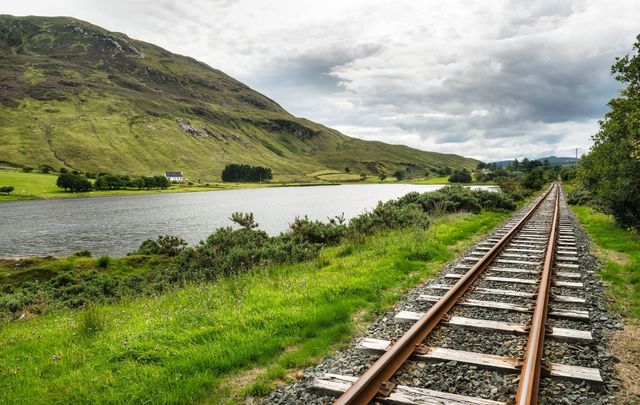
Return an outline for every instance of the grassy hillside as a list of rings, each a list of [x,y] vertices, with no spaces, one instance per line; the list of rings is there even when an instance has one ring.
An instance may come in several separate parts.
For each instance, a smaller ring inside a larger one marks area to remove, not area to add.
[[[321,125],[290,115],[276,103],[223,73],[191,58],[173,54],[159,47],[68,17],[14,17],[0,14],[0,165],[62,167],[94,172],[107,171],[119,174],[151,175],[168,170],[182,170],[188,178],[195,180],[215,180],[226,163],[239,162],[269,166],[277,177],[295,177],[325,169],[342,170],[347,166],[355,173],[387,173],[406,168],[422,169],[443,166],[474,168],[477,161],[458,156],[419,151],[408,147],[354,139]]]

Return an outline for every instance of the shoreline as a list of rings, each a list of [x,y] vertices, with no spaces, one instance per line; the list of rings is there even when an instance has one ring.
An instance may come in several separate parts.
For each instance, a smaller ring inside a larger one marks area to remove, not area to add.
[[[108,197],[116,197],[132,195],[151,195],[173,193],[183,193],[262,188],[295,187],[333,186],[346,185],[381,185],[398,184],[421,185],[438,185],[442,186],[458,184],[464,186],[495,186],[495,184],[483,182],[459,183],[449,183],[446,177],[438,177],[426,179],[405,179],[401,181],[380,181],[376,178],[371,177],[364,181],[360,180],[348,181],[320,181],[316,180],[304,181],[279,181],[264,183],[227,183],[221,182],[201,183],[192,185],[184,184],[173,184],[167,189],[138,190],[136,189],[106,190],[75,193],[64,192],[55,185],[56,174],[6,172],[0,172],[0,185],[7,185],[15,187],[15,191],[11,194],[5,195],[0,195],[0,203],[15,201],[28,201],[85,198]]]

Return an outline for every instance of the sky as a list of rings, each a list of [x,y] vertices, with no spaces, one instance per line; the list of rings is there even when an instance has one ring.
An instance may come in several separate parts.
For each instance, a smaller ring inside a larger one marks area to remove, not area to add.
[[[108,0],[0,0],[0,13],[18,15],[72,16],[197,59],[227,73],[278,102],[291,113],[329,126],[351,136],[445,153],[454,153],[489,161],[526,157],[565,156],[586,153],[610,99],[616,96],[621,86],[609,75],[614,58],[629,53],[640,30],[640,0],[585,1],[581,0],[522,1],[518,0],[449,1],[326,0],[320,1],[286,0]]]

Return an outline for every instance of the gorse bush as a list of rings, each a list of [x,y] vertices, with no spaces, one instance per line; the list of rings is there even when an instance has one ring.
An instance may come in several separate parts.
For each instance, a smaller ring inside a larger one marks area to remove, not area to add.
[[[454,183],[468,183],[472,182],[472,178],[471,174],[467,171],[465,170],[461,170],[463,171],[457,171],[452,174],[449,178],[448,181]]]
[[[179,237],[167,235],[157,237],[157,239],[146,239],[135,252],[129,254],[148,255],[164,255],[172,257],[177,255],[187,246],[187,242],[183,239]]]
[[[328,223],[311,220],[306,216],[303,218],[296,217],[290,227],[289,234],[294,241],[305,243],[326,245],[330,246],[339,244],[346,234],[348,229],[344,216],[330,218]]]
[[[238,226],[219,228],[206,239],[194,246],[187,246],[182,238],[170,236],[161,236],[154,240],[145,240],[134,254],[139,255],[161,255],[173,257],[166,266],[155,267],[152,271],[118,277],[101,270],[112,266],[117,267],[109,256],[102,256],[95,263],[96,269],[77,271],[72,268],[66,269],[47,281],[34,281],[25,283],[18,287],[9,287],[0,289],[0,311],[14,313],[28,306],[41,301],[51,303],[50,308],[79,308],[95,302],[113,301],[121,297],[144,293],[155,293],[189,283],[213,280],[225,275],[234,275],[249,271],[253,268],[275,264],[300,262],[317,257],[322,247],[349,242],[342,254],[347,255],[364,242],[367,235],[380,231],[395,229],[426,229],[430,224],[430,217],[444,213],[461,211],[476,213],[483,209],[499,209],[514,210],[515,202],[505,194],[480,190],[473,190],[459,186],[448,186],[434,192],[424,193],[412,192],[398,199],[380,203],[373,209],[353,218],[347,223],[343,216],[331,218],[326,222],[312,220],[307,217],[295,218],[286,232],[273,236],[260,229],[252,213],[233,213],[230,219]],[[87,311],[86,331],[93,330],[91,314]],[[146,256],[134,256],[129,260],[136,260]]]
[[[354,218],[350,222],[349,226],[351,230],[364,234],[370,234],[376,231],[388,229],[396,229],[413,226],[417,226],[423,228],[427,228],[429,224],[429,218],[426,212],[417,204],[401,204],[395,201],[384,203],[381,202],[372,210]]]

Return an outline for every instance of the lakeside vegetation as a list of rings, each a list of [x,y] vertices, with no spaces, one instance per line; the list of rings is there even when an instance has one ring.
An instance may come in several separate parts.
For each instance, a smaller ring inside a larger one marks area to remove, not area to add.
[[[213,282],[194,284],[153,297],[127,299],[117,304],[98,304],[82,310],[57,311],[3,325],[0,334],[0,402],[24,403],[45,402],[188,402],[239,403],[245,395],[266,393],[275,381],[286,380],[297,369],[311,364],[337,345],[346,343],[361,325],[401,298],[405,290],[432,276],[480,236],[509,216],[508,211],[483,211],[478,214],[460,213],[431,218],[431,226],[382,231],[370,236],[348,240],[336,246],[323,248],[317,257],[304,263],[259,266],[243,274],[225,275]]]
[[[0,201],[49,199],[83,197],[114,196],[140,194],[211,191],[246,188],[281,187],[350,184],[399,184],[398,180],[393,177],[366,176],[330,170],[323,170],[307,174],[304,181],[297,181],[286,176],[277,178],[273,181],[267,182],[192,182],[172,183],[166,188],[158,188],[154,185],[129,188],[114,187],[105,184],[104,190],[94,190],[82,192],[69,193],[56,186],[57,174],[32,171],[26,172],[11,170],[0,170],[0,186],[13,187],[10,193],[4,194],[0,191]],[[449,184],[447,175],[422,179],[410,179],[404,180],[410,184],[430,184],[445,185]],[[470,185],[496,185],[490,181],[479,182],[474,180]]]
[[[112,302],[125,297],[160,293],[191,282],[208,282],[223,276],[245,273],[255,266],[302,262],[315,258],[323,247],[336,245],[346,241],[356,241],[370,235],[391,229],[428,228],[432,217],[460,211],[478,213],[482,210],[514,210],[516,203],[504,194],[451,186],[433,192],[423,193],[412,192],[400,198],[379,204],[373,209],[351,219],[348,223],[341,217],[332,218],[326,223],[305,218],[295,218],[288,231],[272,237],[260,229],[251,214],[236,213],[230,218],[237,226],[219,228],[205,240],[194,246],[188,246],[179,238],[167,236],[145,241],[133,255],[161,254],[165,256],[175,256],[170,263],[145,272],[134,271],[129,274],[109,273],[111,258],[103,257],[93,262],[81,261],[78,268],[71,263],[57,267],[58,271],[38,265],[30,266],[29,259],[13,263],[7,261],[7,271],[0,275],[4,282],[0,288],[0,315],[13,318],[51,308],[75,308],[99,302]],[[90,252],[82,251],[77,256],[89,256]],[[133,263],[145,263],[143,256]]]

